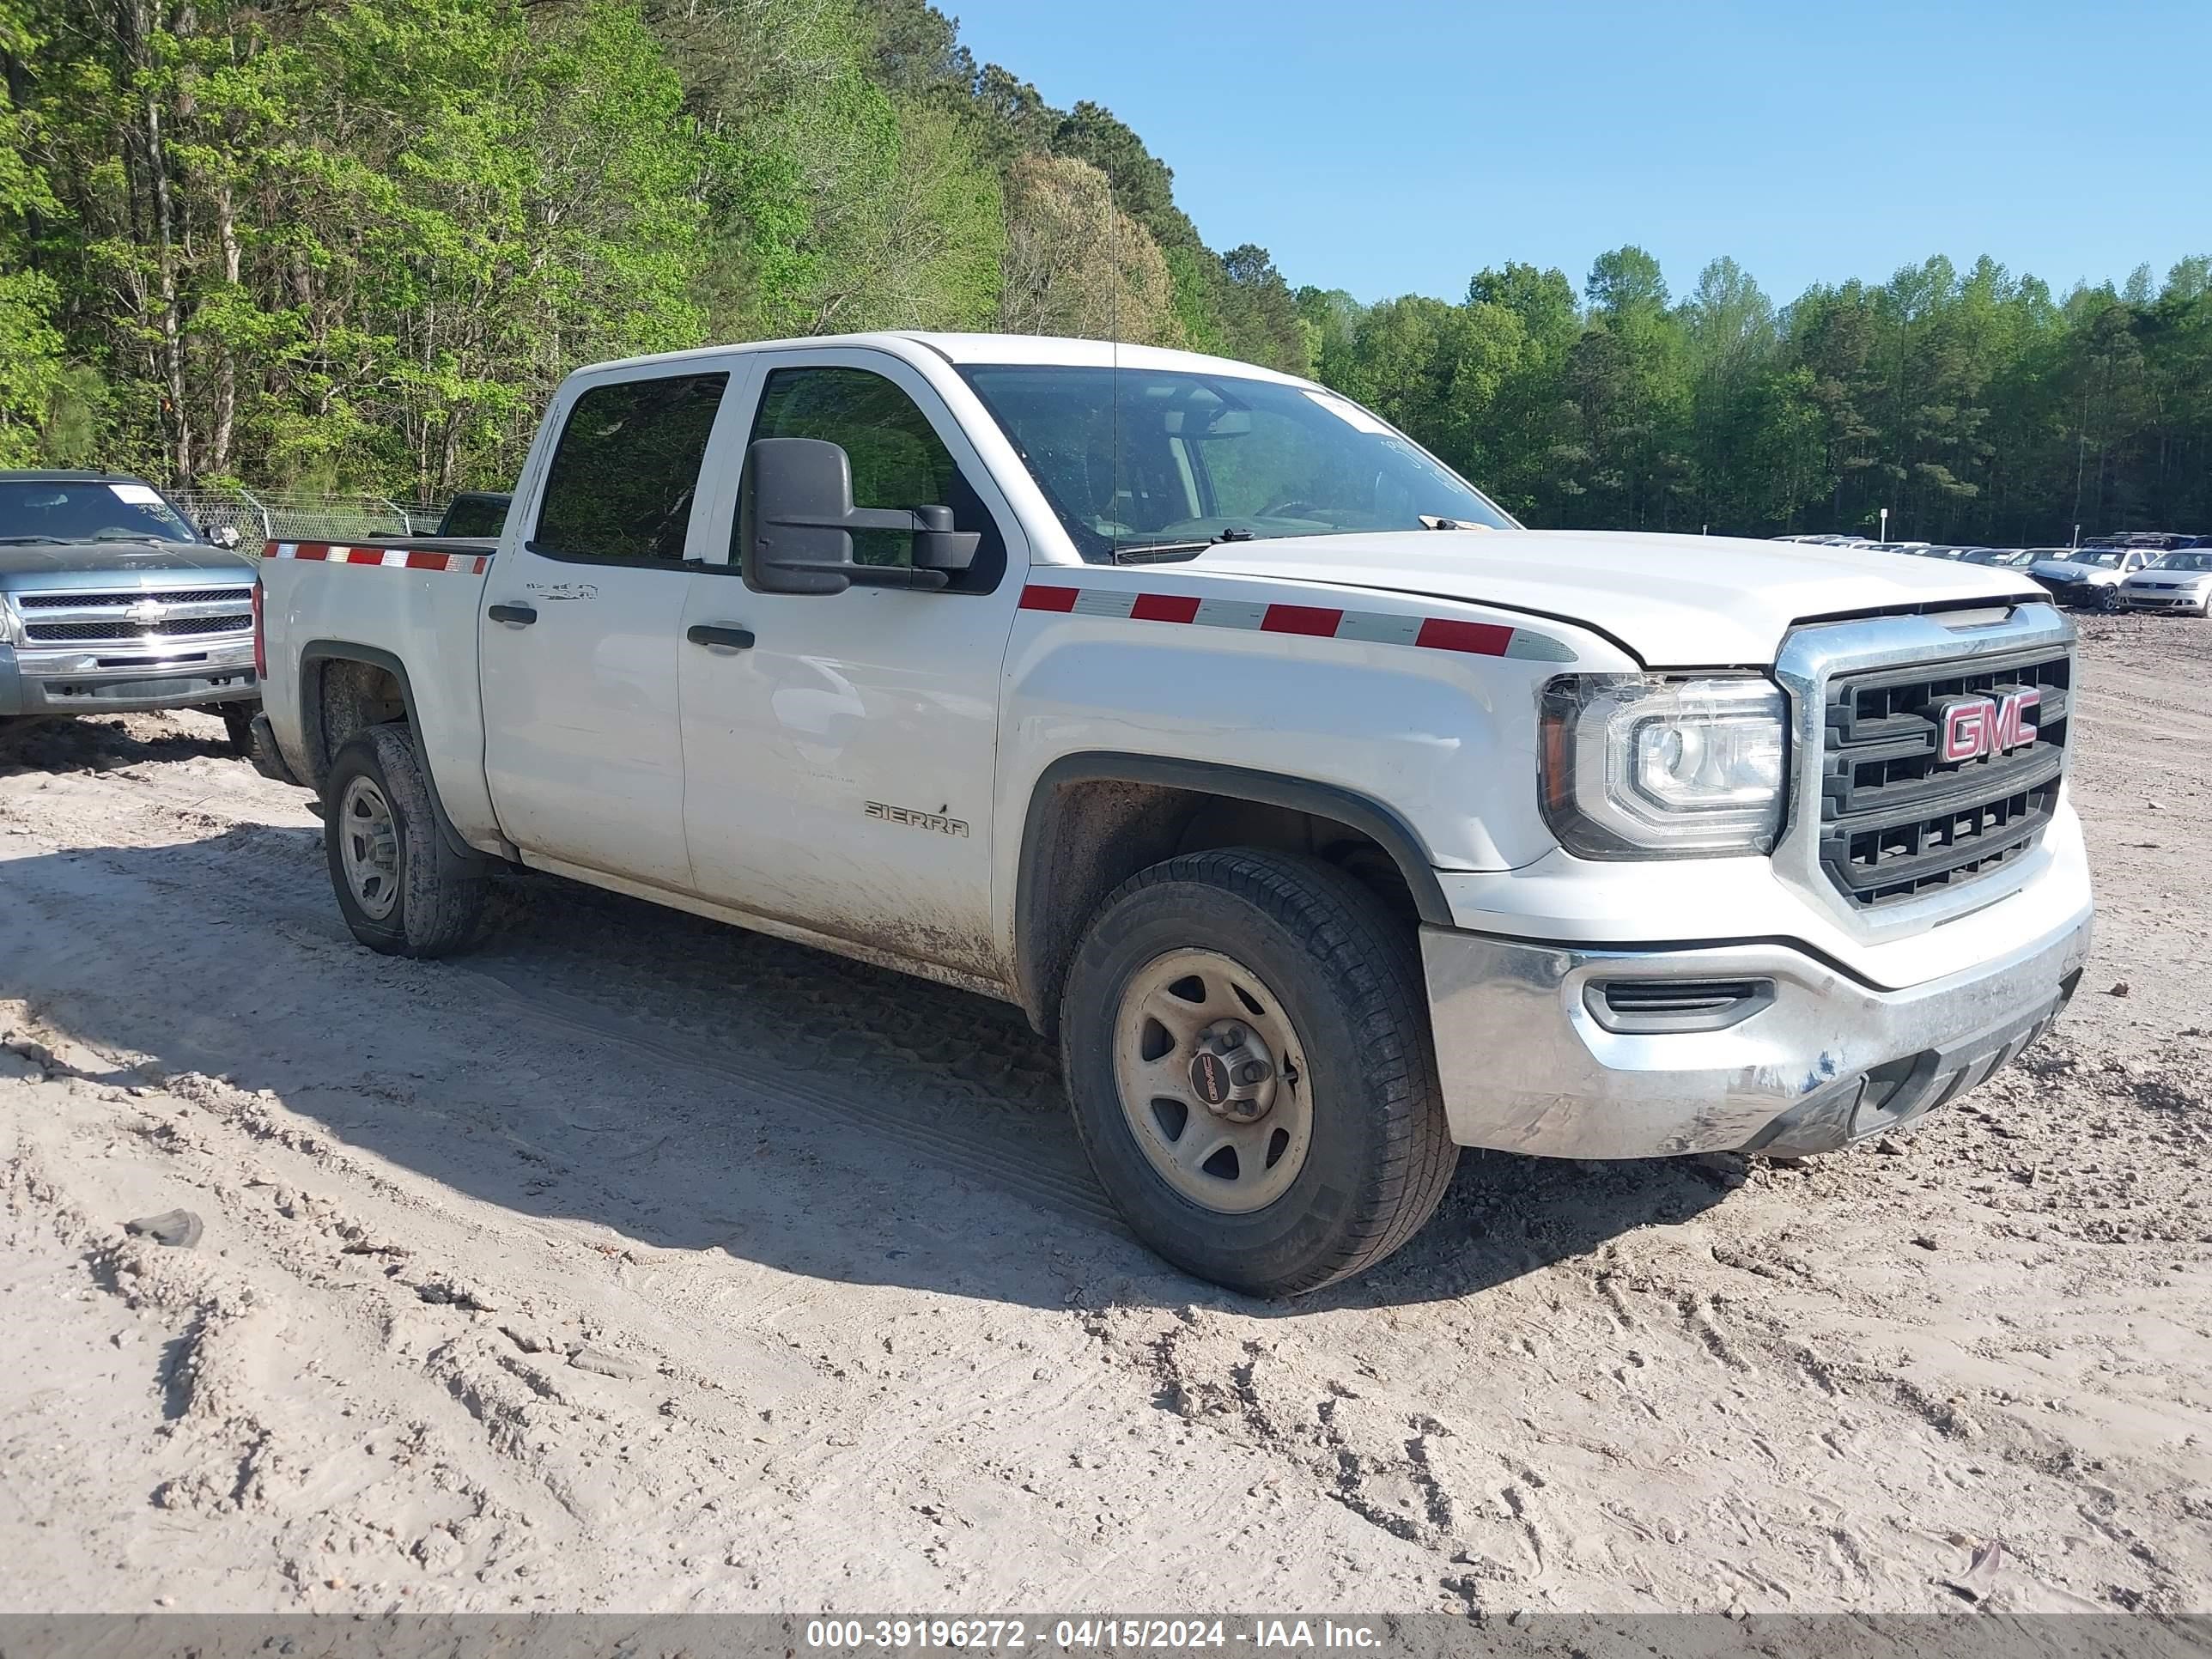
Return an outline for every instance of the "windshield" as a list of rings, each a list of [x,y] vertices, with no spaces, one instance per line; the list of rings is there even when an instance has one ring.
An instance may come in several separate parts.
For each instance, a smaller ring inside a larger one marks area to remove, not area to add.
[[[1105,562],[1117,553],[1210,542],[1447,527],[1511,528],[1512,520],[1415,444],[1358,405],[1315,387],[1203,373],[1103,367],[969,365],[962,373],[1009,437],[1084,557]]]
[[[2069,562],[2083,565],[2106,568],[2118,568],[2125,556],[2121,550],[2082,550],[2070,556]]]
[[[198,542],[201,538],[151,486],[136,481],[0,481],[0,544],[65,543],[99,540],[149,540],[167,542]]]
[[[2212,572],[2212,550],[2201,551],[2184,551],[2169,554],[2155,562],[2152,568],[2166,571]]]

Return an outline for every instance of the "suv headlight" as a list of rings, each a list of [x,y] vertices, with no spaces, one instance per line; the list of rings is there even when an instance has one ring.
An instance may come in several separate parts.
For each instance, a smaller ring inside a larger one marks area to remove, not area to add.
[[[23,643],[24,636],[12,600],[5,593],[0,593],[0,644],[14,646]]]
[[[1547,684],[1540,703],[1540,786],[1544,817],[1565,848],[1582,857],[1611,860],[1768,852],[1780,832],[1784,799],[1787,707],[1780,689],[1763,678],[1597,675],[1559,677]]]

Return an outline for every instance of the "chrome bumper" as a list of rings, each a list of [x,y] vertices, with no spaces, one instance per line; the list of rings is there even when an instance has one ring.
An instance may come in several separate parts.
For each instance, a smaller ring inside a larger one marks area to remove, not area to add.
[[[2001,960],[1903,990],[1879,991],[1787,945],[1765,943],[1654,951],[1577,949],[1424,927],[1421,939],[1449,1130],[1457,1143],[1535,1155],[1618,1159],[1726,1150],[1796,1154],[1828,1151],[1904,1122],[1974,1087],[2043,1033],[2073,993],[2088,951],[2092,915],[2087,905],[2053,932]],[[1703,1018],[1704,1029],[1623,1029],[1603,990],[1607,982],[1685,981],[1749,981],[1756,994]]]
[[[104,643],[98,649],[111,657],[128,653],[131,661],[100,663],[97,653],[81,647],[58,649],[0,646],[0,715],[71,714],[145,711],[258,698],[259,684],[254,670],[252,635],[227,635],[167,651]]]
[[[2178,592],[2136,593],[2123,588],[2120,596],[2121,605],[2127,609],[2179,611],[2212,614],[2212,599],[2201,594]]]

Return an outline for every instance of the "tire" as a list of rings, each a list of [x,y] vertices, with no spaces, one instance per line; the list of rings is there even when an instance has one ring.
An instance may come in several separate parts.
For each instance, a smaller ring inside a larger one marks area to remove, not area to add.
[[[380,953],[434,958],[463,949],[477,939],[489,884],[447,847],[440,833],[430,793],[406,726],[386,723],[369,727],[343,744],[332,762],[323,793],[326,862],[341,910],[354,937]]]
[[[1097,1176],[1141,1241],[1178,1267],[1234,1290],[1270,1297],[1311,1291],[1376,1264],[1413,1237],[1440,1203],[1457,1160],[1443,1108],[1413,931],[1352,878],[1320,860],[1249,848],[1184,854],[1139,872],[1106,898],[1079,947],[1062,994],[1062,1060],[1077,1128]],[[1206,1101],[1263,1070],[1262,1099]],[[1226,1061],[1201,1078],[1198,1050],[1226,1043]],[[1225,1136],[1232,1156],[1198,1156]]]
[[[2116,586],[2102,586],[2098,589],[2094,602],[2094,608],[2100,612],[2107,614],[2116,612],[2120,609],[2120,596]]]
[[[227,738],[234,755],[250,759],[253,753],[252,722],[258,706],[234,702],[218,705],[216,711],[223,720]]]

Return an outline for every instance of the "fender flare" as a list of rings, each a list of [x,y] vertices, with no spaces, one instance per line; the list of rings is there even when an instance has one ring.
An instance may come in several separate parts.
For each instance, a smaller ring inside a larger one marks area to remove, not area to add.
[[[444,808],[433,769],[423,743],[411,683],[405,664],[395,654],[381,648],[339,640],[319,639],[308,641],[298,653],[301,665],[332,661],[352,662],[380,668],[393,675],[406,713],[410,740],[434,809],[439,836],[453,854],[479,868],[494,866],[498,861],[465,842]],[[301,674],[300,688],[301,728],[309,757],[323,756],[325,749],[320,693],[321,676]],[[313,785],[319,796],[322,791],[319,775]]]
[[[1068,785],[1091,782],[1150,784],[1304,812],[1344,823],[1376,841],[1400,870],[1424,924],[1449,927],[1453,918],[1441,883],[1420,836],[1392,808],[1342,787],[1221,763],[1109,751],[1086,751],[1061,757],[1048,765],[1035,780],[1023,823],[1013,915],[1016,979],[1022,1003],[1034,1024],[1049,1020],[1048,987],[1042,982],[1044,942],[1048,937],[1043,862],[1052,844],[1052,818],[1060,791]]]

